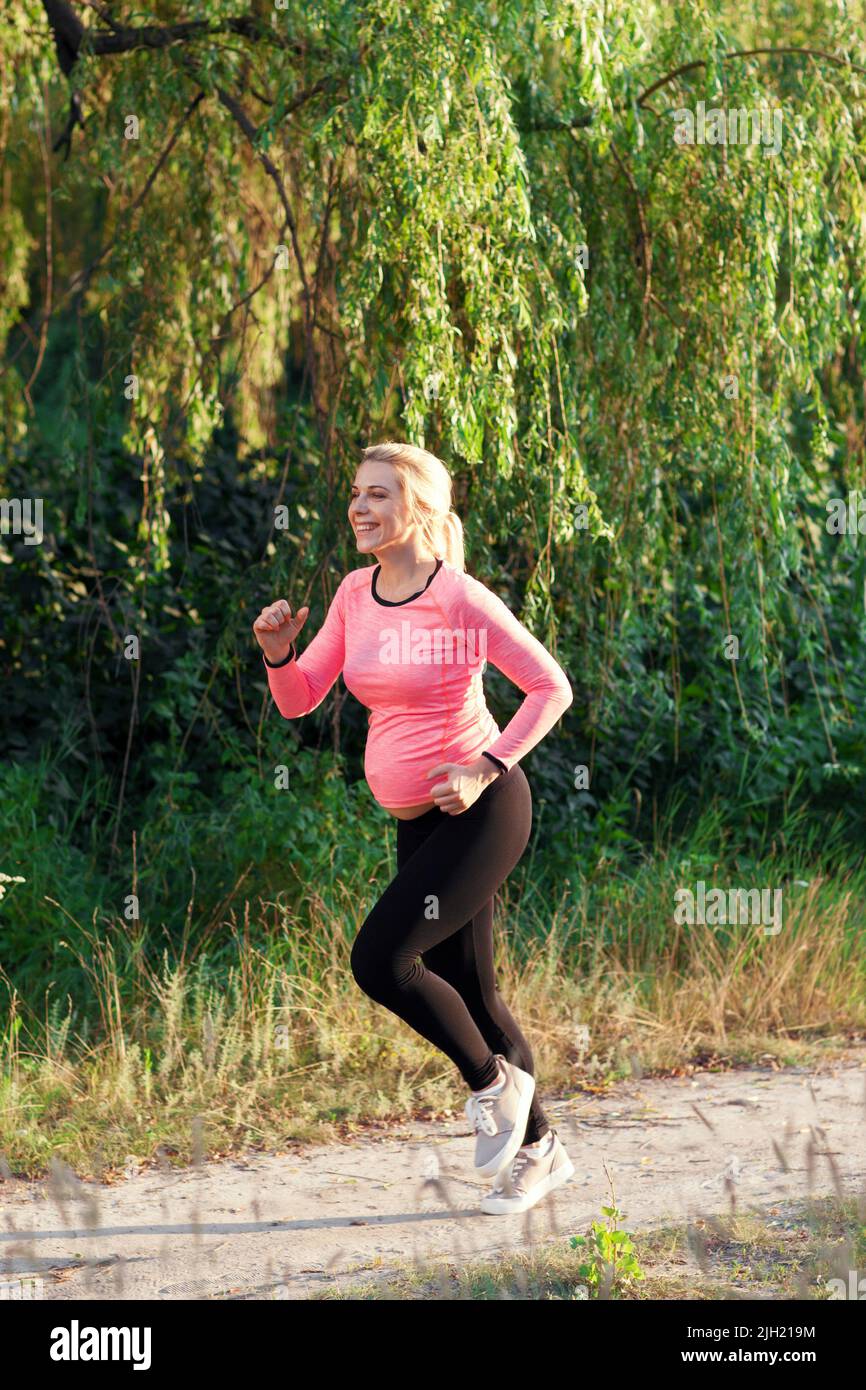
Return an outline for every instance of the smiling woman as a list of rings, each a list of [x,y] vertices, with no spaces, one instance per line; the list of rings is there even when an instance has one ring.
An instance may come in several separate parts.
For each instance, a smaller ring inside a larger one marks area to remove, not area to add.
[[[432,578],[429,556],[438,541],[446,556],[463,569],[462,525],[451,507],[451,478],[438,458],[424,450],[387,442],[365,450],[351,490],[349,516],[361,553],[375,553],[380,562],[376,575],[376,592],[382,600],[395,603],[417,596],[419,585]],[[414,470],[404,466],[410,450],[414,458]]]
[[[300,658],[292,645],[307,615],[304,609],[295,620],[285,599],[264,611],[255,630],[263,646],[270,687],[281,713],[291,719],[315,710],[342,671],[346,687],[371,710],[364,769],[375,799],[399,819],[412,819],[438,807],[449,814],[462,813],[481,795],[490,781],[508,770],[546,734],[571,702],[572,692],[563,670],[494,593],[464,571],[461,521],[451,509],[451,479],[440,459],[412,446],[387,443],[366,449],[354,480],[348,513],[360,552],[376,554],[379,564],[351,571],[340,584],[321,630]],[[487,657],[526,694],[522,706],[502,734],[484,700],[482,675]],[[403,609],[397,629],[386,610]],[[445,774],[445,780],[431,784],[430,778]]]
[[[287,963],[283,924],[311,924],[294,962],[316,1000],[321,1055],[360,1073],[376,1050],[352,1029],[336,1052],[312,937],[332,959],[372,908],[352,960],[358,981],[454,1059],[471,1090],[494,1078],[488,1050],[530,1073],[532,1053],[495,992],[489,960],[496,892],[515,967],[543,947],[546,970],[523,975],[553,1073],[571,1066],[561,1024],[577,996],[599,1058],[628,1033],[645,1068],[769,1031],[795,1056],[806,1033],[861,1031],[865,1015],[862,922],[841,853],[860,871],[866,805],[866,640],[862,489],[866,399],[863,6],[827,0],[747,6],[724,0],[546,0],[364,4],[222,0],[0,0],[0,978],[15,1025],[0,1063],[0,1151],[31,1170],[51,1148],[121,1159],[201,1107],[215,1119],[215,1141],[235,1144],[240,1111],[222,1107],[222,1068],[186,1066],[201,1047],[203,995],[185,963],[200,960],[217,1003],[242,994],[226,1044],[246,1112],[265,1133],[284,1080],[261,1059],[261,1026]],[[662,869],[654,912],[642,873],[670,854],[671,865],[722,865],[728,924],[680,925]],[[96,1098],[70,1138],[56,1093],[58,1048]],[[156,1077],[166,947],[177,966],[179,1046]],[[342,1074],[337,1064],[287,1077],[292,1097],[325,1111]],[[828,889],[807,911],[811,949],[802,952],[786,887],[802,877]],[[613,979],[615,998],[590,1001],[584,963]],[[394,835],[397,885],[368,886]],[[228,923],[250,914],[236,948],[262,969],[235,971]],[[271,665],[246,660],[258,600],[257,636]],[[114,1082],[117,1047],[145,1061]],[[771,864],[733,890],[765,845]],[[345,784],[356,755],[370,783]],[[510,872],[533,811],[532,844]]]
[[[347,689],[371,710],[364,764],[368,785],[377,801],[398,818],[398,873],[364,922],[352,949],[352,969],[359,986],[451,1057],[473,1092],[469,1103],[478,1134],[476,1167],[492,1175],[515,1161],[534,1175],[536,1198],[516,1197],[526,1207],[574,1171],[535,1098],[534,1064],[530,1047],[498,992],[493,969],[494,896],[527,847],[532,823],[532,797],[519,760],[547,734],[573,700],[570,684],[556,661],[495,594],[465,572],[461,522],[451,507],[451,477],[439,458],[415,446],[387,442],[365,450],[353,484],[348,514],[360,553],[376,555],[379,564],[354,569],[341,581],[321,628],[300,657],[292,645],[309,612],[302,608],[296,617],[285,599],[265,608],[254,624],[275,702],[285,718],[296,718],[317,708],[342,671]],[[500,732],[485,703],[482,680],[487,657],[526,694],[505,730]],[[491,1212],[512,1210],[512,1200],[499,1189],[489,1197]]]

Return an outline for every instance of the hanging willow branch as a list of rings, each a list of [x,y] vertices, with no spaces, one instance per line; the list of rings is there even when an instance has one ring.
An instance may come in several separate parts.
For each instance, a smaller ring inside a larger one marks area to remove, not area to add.
[[[93,426],[93,549],[80,549],[70,520],[62,543],[84,568],[108,575],[131,612],[146,586],[162,670],[142,686],[140,709],[169,768],[218,735],[226,757],[257,723],[220,704],[215,659],[235,676],[246,657],[241,618],[252,594],[297,590],[322,608],[338,573],[358,563],[345,534],[345,487],[360,446],[384,435],[426,444],[450,463],[467,526],[467,561],[560,656],[580,693],[571,734],[585,735],[601,777],[626,766],[646,790],[655,770],[725,779],[744,745],[782,780],[800,742],[815,762],[844,745],[838,726],[855,717],[863,558],[845,538],[834,548],[820,525],[827,496],[844,495],[862,464],[864,274],[862,144],[862,40],[852,19],[835,12],[832,39],[817,16],[799,16],[795,48],[767,22],[767,47],[749,48],[748,21],[717,0],[657,5],[650,29],[640,0],[483,1],[315,1],[274,25],[272,7],[208,0],[209,19],[127,25],[134,5],[20,0],[50,27],[2,25],[12,137],[26,152],[36,108],[58,67],[75,91],[62,141],[69,154],[86,74],[99,67],[85,154],[50,182],[67,218],[54,250],[52,303],[32,295],[40,275],[28,238],[46,217],[47,191],[13,189],[1,215],[7,257],[0,390],[12,433],[7,456],[52,457],[16,396],[38,367],[40,388],[61,353],[72,296],[83,333],[56,375],[58,512],[73,519],[81,416]],[[727,102],[784,111],[784,145],[678,146],[650,100],[674,82],[708,71],[707,33],[717,34]],[[92,696],[113,750],[126,750],[129,710],[115,715],[94,655]],[[163,494],[146,515],[148,551],[138,532],[143,451],[156,442]],[[200,659],[188,640],[193,611],[207,628]],[[141,116],[138,144],[120,143],[127,112]],[[52,574],[54,589],[77,618],[75,589]],[[275,534],[273,505],[289,507],[291,526]],[[130,751],[126,800],[134,805],[138,772]],[[118,533],[103,545],[98,520],[110,515]],[[738,637],[739,665],[722,654],[727,635]],[[127,374],[141,385],[135,405],[122,394]],[[575,748],[569,742],[549,756],[565,766]],[[100,609],[99,640],[112,636]]]

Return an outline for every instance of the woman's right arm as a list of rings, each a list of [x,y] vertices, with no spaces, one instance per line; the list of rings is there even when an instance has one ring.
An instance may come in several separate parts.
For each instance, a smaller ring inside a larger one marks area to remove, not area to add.
[[[279,711],[286,718],[296,718],[311,712],[321,703],[342,670],[345,658],[345,578],[338,587],[321,628],[299,658],[293,644],[309,613],[309,608],[302,607],[294,618],[286,600],[280,600],[264,609],[253,625],[253,632],[262,650],[270,690]]]

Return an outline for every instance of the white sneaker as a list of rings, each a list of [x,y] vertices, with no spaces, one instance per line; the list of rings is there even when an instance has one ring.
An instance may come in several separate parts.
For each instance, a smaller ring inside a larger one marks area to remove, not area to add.
[[[475,1169],[484,1176],[494,1176],[516,1156],[525,1132],[536,1084],[534,1076],[507,1061],[503,1055],[496,1054],[504,1082],[498,1090],[491,1094],[485,1093],[471,1095],[465,1106],[465,1114],[476,1131]]]
[[[482,1199],[480,1205],[481,1211],[488,1214],[520,1213],[527,1210],[570,1178],[574,1172],[574,1166],[554,1129],[547,1148],[544,1143],[537,1149],[521,1147],[510,1164],[501,1170],[492,1189]]]

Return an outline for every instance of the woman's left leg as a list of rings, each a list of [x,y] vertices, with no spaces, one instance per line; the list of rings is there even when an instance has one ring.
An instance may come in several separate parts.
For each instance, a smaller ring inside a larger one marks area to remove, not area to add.
[[[462,997],[485,1040],[493,1051],[531,1075],[535,1075],[534,1058],[529,1044],[499,991],[494,966],[494,899],[489,899],[461,929],[421,954],[425,966],[453,986]],[[397,839],[397,867],[401,870],[437,824],[441,813],[434,811],[416,819],[398,822]],[[535,1090],[522,1144],[534,1144],[547,1133],[551,1127]]]
[[[519,860],[528,843],[532,819],[531,793],[523,770],[517,765],[488,786],[475,803],[460,815],[452,816],[435,809],[428,814],[436,823],[395,876],[364,922],[352,947],[351,964],[355,980],[367,994],[390,1009],[452,1059],[471,1090],[479,1091],[499,1080],[499,1069],[491,1048],[458,990],[424,964],[423,955],[461,930],[487,904]]]
[[[534,1058],[528,1042],[502,996],[497,985],[494,966],[494,900],[490,899],[461,930],[424,953],[423,958],[426,965],[455,988],[464,1000],[481,1033],[493,1052],[504,1056],[508,1062],[535,1076]],[[534,1144],[550,1131],[551,1126],[544,1112],[536,1088],[521,1144]]]

